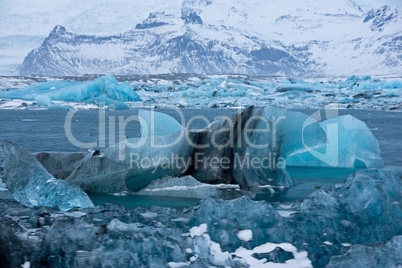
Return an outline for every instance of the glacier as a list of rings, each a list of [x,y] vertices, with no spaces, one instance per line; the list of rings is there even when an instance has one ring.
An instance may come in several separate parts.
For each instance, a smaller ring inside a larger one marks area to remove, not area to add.
[[[85,192],[79,187],[62,180],[58,180],[48,173],[44,167],[31,155],[28,152],[12,142],[4,141],[1,146],[0,151],[0,176],[11,193],[13,198],[22,204],[29,206],[40,206],[57,207],[61,210],[69,210],[75,207],[84,208],[93,207],[93,204]]]
[[[102,76],[88,82],[83,82],[72,80],[56,80],[44,82],[28,86],[22,89],[2,92],[0,92],[0,98],[12,99],[31,100],[36,101],[37,105],[51,107],[56,105],[53,101],[76,102],[94,103],[98,106],[111,106],[115,109],[126,109],[129,107],[123,103],[128,101],[132,102],[141,100],[139,96],[135,93],[128,83],[117,83],[115,76]]]

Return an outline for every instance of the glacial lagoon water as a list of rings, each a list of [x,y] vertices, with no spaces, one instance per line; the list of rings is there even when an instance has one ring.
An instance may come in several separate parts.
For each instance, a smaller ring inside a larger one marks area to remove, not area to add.
[[[0,110],[1,125],[0,132],[0,137],[14,142],[27,149],[31,152],[41,152],[48,151],[63,152],[85,151],[84,149],[73,146],[66,137],[64,126],[67,111],[59,110]],[[379,141],[383,159],[386,165],[402,170],[402,141],[400,140],[402,132],[402,113],[390,111],[372,111],[348,109],[349,110],[339,110],[339,115],[350,114],[365,122]],[[357,169],[335,168],[317,168],[289,167],[288,171],[295,180],[295,186],[282,194],[270,194],[258,195],[253,199],[260,200],[266,200],[270,202],[289,202],[304,198],[316,189],[326,189],[338,183],[342,183],[347,177]],[[128,208],[162,206],[180,209],[191,206],[198,202],[198,199],[168,197],[142,196],[131,194],[122,195],[93,193],[89,195],[95,205],[106,203],[118,203]],[[72,119],[72,132],[75,138],[82,142],[93,142],[99,140],[99,110],[79,110]],[[212,122],[215,117],[224,115],[228,116],[236,113],[237,109],[181,109],[186,119],[201,115],[206,117]],[[107,111],[105,114],[106,124],[113,117],[117,123],[119,117],[127,118],[138,113],[138,108],[129,110]],[[137,138],[140,134],[140,127],[138,122],[132,122],[127,125],[125,136]],[[201,120],[195,120],[190,127],[195,129],[205,127],[208,123]],[[170,115],[179,120],[179,116],[176,111],[167,109],[156,109],[156,110]],[[298,110],[308,114],[313,114],[316,110]],[[106,130],[106,146],[110,136]],[[119,136],[116,130],[114,138],[117,142]]]

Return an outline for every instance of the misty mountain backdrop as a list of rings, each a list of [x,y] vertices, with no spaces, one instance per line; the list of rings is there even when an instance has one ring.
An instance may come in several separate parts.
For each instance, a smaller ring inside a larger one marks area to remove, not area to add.
[[[401,73],[402,52],[402,19],[396,7],[385,5],[368,11],[352,0],[342,0],[335,2],[300,1],[290,0],[285,6],[282,1],[273,1],[267,2],[259,0],[248,1],[198,0],[184,0],[180,5],[180,11],[168,6],[163,10],[156,5],[154,11],[148,6],[145,11],[150,11],[148,17],[125,32],[103,35],[73,33],[61,25],[57,25],[39,47],[28,53],[23,62],[17,69],[17,73],[21,75],[33,74],[55,76],[91,74],[151,74],[174,73],[210,74],[241,74],[261,76],[270,75],[303,76],[339,76],[352,74],[363,75],[396,75]]]

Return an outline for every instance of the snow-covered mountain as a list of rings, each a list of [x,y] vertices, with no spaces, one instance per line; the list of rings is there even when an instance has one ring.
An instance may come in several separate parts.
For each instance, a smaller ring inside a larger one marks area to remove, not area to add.
[[[343,75],[356,74],[385,75],[400,74],[402,67],[402,19],[395,7],[383,6],[367,11],[352,0],[330,1],[308,1],[287,0],[286,9],[282,0],[272,0],[268,3],[264,3],[259,0],[246,1],[202,0],[184,0],[179,13],[170,8],[165,12],[152,12],[143,22],[136,25],[134,29],[121,34],[99,36],[74,34],[69,32],[62,26],[56,26],[42,44],[27,55],[23,63],[18,69],[19,74],[66,75],[75,75],[101,73],[122,74],[194,73],[209,74],[288,75],[310,76],[315,75]]]

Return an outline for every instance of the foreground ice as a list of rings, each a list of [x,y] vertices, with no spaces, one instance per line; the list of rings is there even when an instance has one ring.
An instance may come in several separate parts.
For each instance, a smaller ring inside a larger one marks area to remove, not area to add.
[[[228,201],[214,198],[205,199],[195,206],[182,210],[158,207],[130,210],[118,205],[108,204],[78,211],[60,212],[47,208],[25,208],[19,204],[0,200],[0,262],[7,267],[17,267],[27,261],[33,266],[44,265],[53,267],[92,266],[140,266],[176,267],[186,265],[196,267],[225,266],[234,267],[324,267],[329,264],[333,267],[397,267],[401,265],[400,254],[402,227],[402,182],[400,174],[390,170],[369,169],[352,174],[345,183],[327,191],[317,190],[304,200],[289,204],[270,204],[264,201],[253,201],[246,197]],[[286,216],[282,211],[290,211]]]
[[[333,256],[329,263],[326,267],[331,268],[338,268],[348,267],[351,263],[355,267],[400,267],[402,264],[402,235],[393,237],[390,242],[384,243],[379,243],[375,245],[354,245],[344,254],[340,256]]]
[[[39,162],[30,154],[25,150],[21,148],[17,145],[7,141],[4,141],[0,149],[0,177],[4,182],[15,200],[27,206],[40,206],[57,207],[61,210],[68,210],[75,207],[85,208],[94,206],[92,202],[84,191],[79,187],[62,180],[58,180],[51,176]]]
[[[128,83],[118,83],[114,76],[103,76],[89,82],[80,82],[72,80],[55,80],[31,85],[23,89],[13,90],[4,92],[0,92],[0,98],[30,100],[35,100],[37,105],[47,107],[58,106],[52,101],[75,102],[84,102],[89,104],[104,105],[109,106],[113,104],[115,109],[126,109],[129,107],[122,102],[132,101],[140,101],[138,94],[134,92]]]

